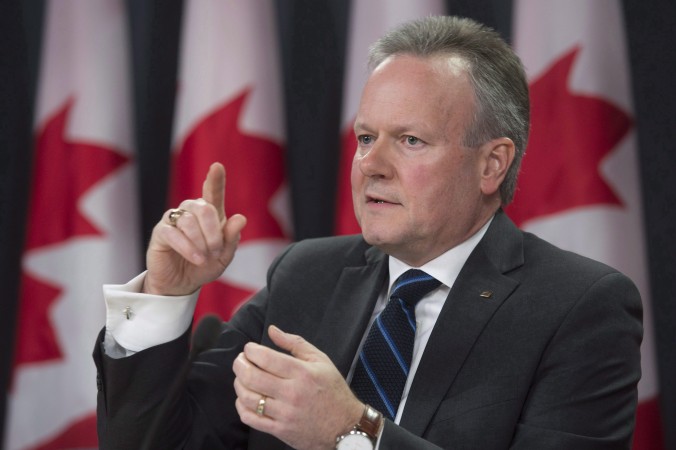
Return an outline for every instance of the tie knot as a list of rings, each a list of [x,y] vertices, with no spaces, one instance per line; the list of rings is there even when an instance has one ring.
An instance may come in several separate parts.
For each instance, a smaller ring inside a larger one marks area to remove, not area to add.
[[[391,293],[390,298],[399,298],[411,306],[415,306],[420,299],[439,286],[441,282],[423,271],[416,269],[410,269],[400,276],[395,282]]]

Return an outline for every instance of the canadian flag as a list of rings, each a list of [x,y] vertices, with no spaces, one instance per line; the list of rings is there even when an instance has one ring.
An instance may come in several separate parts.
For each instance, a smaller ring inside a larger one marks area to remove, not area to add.
[[[353,129],[363,87],[368,77],[367,62],[369,46],[390,29],[405,21],[432,15],[442,15],[445,10],[442,0],[418,0],[414,1],[400,0],[354,0],[352,4],[349,28],[348,46],[341,129],[342,143],[338,171],[335,228],[335,234],[353,234],[360,233],[360,228],[354,215],[350,177],[353,157],[356,149],[356,139]]]
[[[184,199],[200,197],[203,180],[211,163],[219,160],[226,167],[226,214],[243,213],[248,219],[235,259],[218,281],[203,286],[196,312],[196,320],[206,312],[216,313],[226,320],[240,304],[265,284],[267,268],[278,253],[288,242],[291,234],[290,213],[285,173],[284,132],[278,41],[272,0],[254,1],[189,0],[185,5],[175,128],[171,205],[176,206]]]
[[[523,164],[515,201],[506,211],[519,225],[562,247],[604,262],[622,271],[636,283],[642,295],[644,310],[644,340],[642,346],[642,378],[639,384],[639,404],[634,442],[634,450],[657,450],[663,447],[657,404],[658,390],[650,297],[643,229],[635,120],[633,114],[624,25],[619,1],[592,2],[585,0],[519,0],[515,3],[514,46],[524,63],[530,82],[532,131]]]
[[[101,287],[104,282],[124,282],[140,270],[138,247],[135,164],[133,160],[125,1],[97,0],[51,0],[46,3],[46,27],[44,32],[35,125],[36,147],[34,154],[27,234],[22,264],[21,289],[12,385],[9,397],[5,449],[51,449],[96,447],[96,372],[90,356],[93,344],[106,316]]]

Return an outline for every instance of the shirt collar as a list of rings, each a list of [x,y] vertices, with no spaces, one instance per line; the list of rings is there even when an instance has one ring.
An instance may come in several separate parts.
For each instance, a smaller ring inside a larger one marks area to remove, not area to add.
[[[474,234],[462,243],[448,250],[436,258],[417,268],[432,276],[438,280],[444,285],[450,288],[454,283],[469,256],[486,232],[492,221],[493,217]],[[410,269],[416,268],[409,265],[390,255],[388,259],[389,269],[389,282],[388,291],[389,293],[395,280],[405,272]]]

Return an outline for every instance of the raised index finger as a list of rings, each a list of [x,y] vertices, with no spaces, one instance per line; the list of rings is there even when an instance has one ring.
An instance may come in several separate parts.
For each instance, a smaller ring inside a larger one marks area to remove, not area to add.
[[[211,164],[205,180],[203,184],[203,189],[202,196],[205,200],[216,208],[219,216],[219,220],[223,220],[225,216],[225,169],[221,163],[216,162]]]

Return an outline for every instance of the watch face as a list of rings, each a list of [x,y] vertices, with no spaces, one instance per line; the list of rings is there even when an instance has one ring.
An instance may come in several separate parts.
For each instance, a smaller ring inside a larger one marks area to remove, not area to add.
[[[365,433],[352,431],[348,434],[341,438],[341,439],[336,447],[337,450],[373,450],[374,446],[371,440]]]

